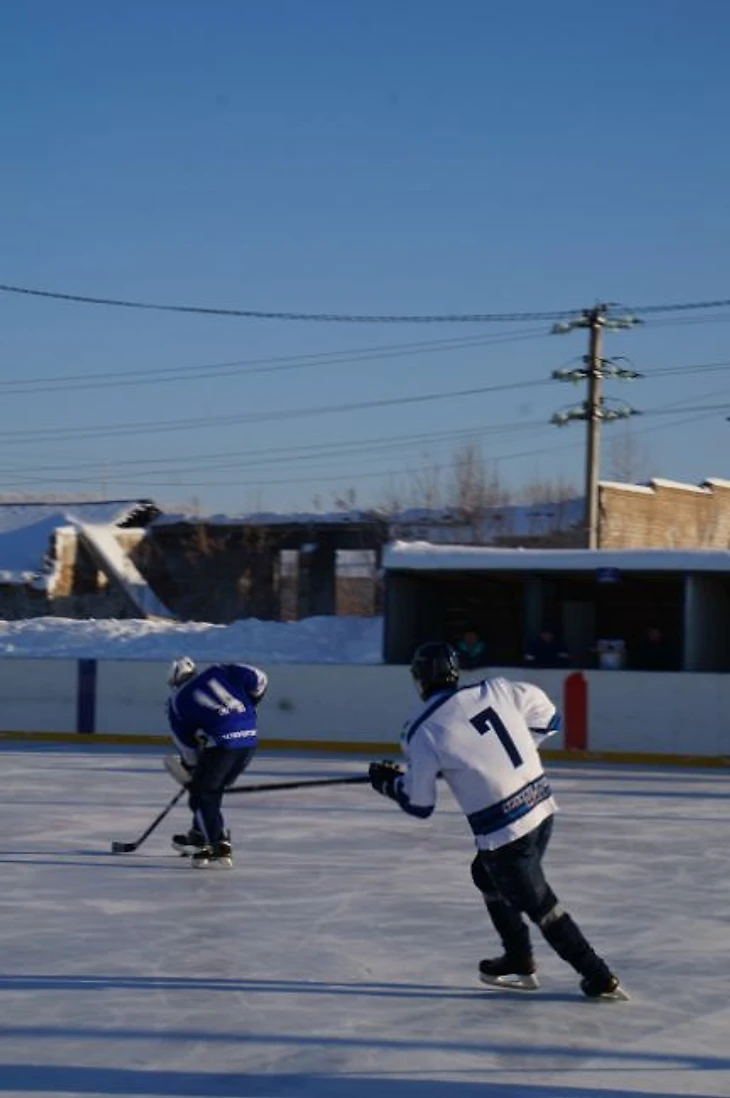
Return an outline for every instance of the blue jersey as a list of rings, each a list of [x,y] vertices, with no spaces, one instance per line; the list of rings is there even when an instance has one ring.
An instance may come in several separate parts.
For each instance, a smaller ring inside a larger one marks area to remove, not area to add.
[[[180,745],[193,750],[209,746],[218,746],[230,749],[248,749],[255,746],[257,741],[257,721],[256,706],[263,696],[268,683],[266,674],[255,667],[243,664],[215,664],[186,682],[167,701],[167,713],[173,735]]]

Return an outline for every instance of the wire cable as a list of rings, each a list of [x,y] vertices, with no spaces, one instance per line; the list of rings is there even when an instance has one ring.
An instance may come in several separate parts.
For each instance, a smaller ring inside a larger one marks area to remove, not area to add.
[[[334,405],[323,405],[302,409],[281,409],[273,411],[262,411],[204,418],[199,417],[165,421],[153,421],[90,426],[46,427],[31,432],[25,429],[3,431],[3,441],[11,440],[16,444],[26,442],[36,442],[38,438],[47,439],[60,439],[67,438],[82,439],[185,430],[197,430],[248,423],[258,423],[305,418],[312,416],[425,403],[524,388],[527,383],[532,387],[552,384],[551,379],[542,379],[530,382],[518,382],[402,397],[387,398]]]
[[[0,284],[0,292],[85,304],[141,310],[266,320],[336,323],[403,323],[407,324],[442,323],[477,323],[543,321],[557,320],[580,311],[575,309],[532,312],[490,313],[400,314],[361,314],[317,313],[240,309],[145,302],[37,289],[8,284]]]
[[[484,323],[519,321],[541,321],[558,320],[570,315],[582,315],[589,311],[585,307],[560,310],[504,313],[373,314],[364,314],[323,312],[319,313],[241,309],[146,302],[39,289],[9,284],[0,284],[0,292],[84,304],[131,309],[268,320],[337,323]],[[630,306],[629,311],[638,315],[651,315],[730,307],[730,299],[715,299],[706,301]],[[611,303],[600,307],[612,312],[621,307],[618,303]]]
[[[130,387],[203,380],[218,377],[245,376],[308,368],[367,362],[499,345],[538,338],[546,334],[543,329],[528,329],[500,335],[471,336],[453,339],[393,344],[350,350],[264,357],[190,366],[179,366],[104,372],[96,374],[30,378],[8,378],[0,381],[2,396],[93,389]]]

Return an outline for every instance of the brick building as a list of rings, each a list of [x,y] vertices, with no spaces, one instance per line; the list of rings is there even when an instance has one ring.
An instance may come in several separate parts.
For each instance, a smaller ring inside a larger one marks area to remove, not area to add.
[[[717,478],[709,478],[698,486],[662,479],[653,479],[644,485],[603,482],[599,485],[599,548],[608,549],[647,548],[680,549],[730,549],[730,481]]]

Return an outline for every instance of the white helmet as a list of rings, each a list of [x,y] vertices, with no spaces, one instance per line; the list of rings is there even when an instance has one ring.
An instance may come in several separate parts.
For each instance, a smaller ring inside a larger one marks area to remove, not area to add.
[[[196,665],[189,657],[185,656],[174,660],[171,665],[168,676],[168,685],[176,688],[182,686],[185,682],[196,674]]]

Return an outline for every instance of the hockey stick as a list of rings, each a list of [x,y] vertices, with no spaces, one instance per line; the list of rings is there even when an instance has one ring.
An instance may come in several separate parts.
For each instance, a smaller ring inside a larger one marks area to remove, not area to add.
[[[356,775],[342,778],[330,778],[289,782],[281,782],[235,786],[225,790],[226,795],[236,793],[248,793],[295,789],[329,785],[346,784],[363,784],[370,781],[369,775]]]
[[[244,793],[261,792],[317,786],[340,784],[364,784],[370,780],[368,775],[356,775],[351,777],[294,782],[256,784],[231,788],[226,790],[226,794],[233,793]],[[115,854],[134,852],[149,836],[168,814],[186,791],[188,787],[181,787],[174,797],[136,841],[131,842],[113,841],[111,845],[111,852]]]
[[[136,841],[130,842],[113,841],[111,844],[111,852],[115,854],[134,852],[147,838],[157,827],[187,791],[187,787],[181,787],[174,797]]]

